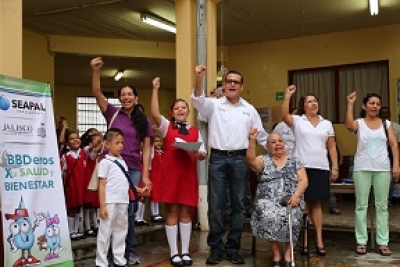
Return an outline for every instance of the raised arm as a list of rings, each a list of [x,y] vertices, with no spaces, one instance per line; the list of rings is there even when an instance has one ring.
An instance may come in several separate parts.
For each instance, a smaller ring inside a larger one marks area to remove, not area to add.
[[[93,59],[92,59],[90,63],[91,66],[93,71],[92,78],[92,92],[96,99],[98,105],[100,109],[103,113],[105,113],[108,103],[104,95],[101,91],[100,80],[100,71],[104,64],[104,63],[101,57],[97,57]]]
[[[353,109],[354,103],[356,99],[356,92],[351,92],[347,97],[347,103],[346,120],[345,125],[348,130],[352,132],[353,132],[357,131],[358,127],[358,125],[357,121],[354,120],[353,113]]]
[[[197,97],[201,96],[203,93],[203,79],[205,74],[206,68],[206,66],[202,65],[198,65],[195,70],[196,74],[196,79],[195,90],[194,95]]]
[[[151,113],[153,118],[155,122],[157,127],[160,127],[162,119],[161,116],[159,109],[159,104],[158,91],[160,87],[160,79],[161,78],[157,77],[153,79],[153,86],[151,100]]]
[[[296,90],[296,86],[294,85],[289,85],[291,86],[287,87],[285,96],[284,100],[282,104],[282,119],[290,128],[293,124],[293,118],[289,111],[289,108],[290,100],[292,96],[295,92]]]
[[[255,172],[257,174],[261,173],[264,167],[264,163],[262,159],[260,157],[256,157],[256,145],[257,133],[257,129],[253,128],[249,131],[249,146],[246,153],[246,160],[251,170]]]

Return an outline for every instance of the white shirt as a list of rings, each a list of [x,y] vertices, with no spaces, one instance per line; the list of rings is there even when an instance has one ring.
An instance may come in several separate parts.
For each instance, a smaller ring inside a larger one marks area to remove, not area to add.
[[[167,134],[169,128],[169,124],[172,122],[168,120],[163,116],[161,116],[161,123],[158,129],[164,138]],[[207,152],[205,148],[203,140],[199,130],[197,142],[201,142],[202,143],[199,149],[200,151],[208,153]],[[187,124],[187,128],[190,128],[190,126],[191,125]]]
[[[388,156],[388,152],[386,142],[387,140],[383,125],[377,129],[370,129],[365,123],[363,118],[356,119],[358,123],[357,138],[357,149],[354,160],[354,171],[390,171],[390,161]],[[387,129],[390,125],[392,123],[388,120],[386,120]]]
[[[292,115],[293,119],[293,130],[295,137],[296,142],[295,151],[295,156],[299,157],[302,162],[304,162],[306,168],[312,168],[326,170],[330,170],[329,165],[327,153],[327,141],[329,137],[335,136],[334,130],[331,122],[325,119],[321,116],[319,116],[319,123],[315,128],[312,123],[308,120],[307,116],[303,114],[302,116]]]
[[[218,98],[220,99],[207,97],[203,93],[201,96],[197,97],[192,93],[193,104],[203,118],[205,118],[208,122],[208,143],[211,148],[222,150],[236,150],[247,149],[249,144],[248,135],[251,128],[256,128],[258,132],[257,139],[257,143],[265,148],[267,140],[268,134],[263,127],[259,114],[253,106],[240,97],[238,104],[233,105],[224,97]]]
[[[293,155],[295,147],[295,137],[292,128],[288,126],[285,122],[281,121],[283,122],[278,123],[274,129],[273,132],[280,133],[285,143],[286,150],[285,148],[285,150],[288,155]]]
[[[105,204],[116,203],[129,203],[129,197],[128,193],[129,187],[129,183],[126,177],[123,172],[117,164],[112,161],[117,160],[128,172],[128,167],[122,157],[114,157],[106,154],[105,158],[100,161],[98,171],[98,177],[107,179],[106,183],[105,192]]]

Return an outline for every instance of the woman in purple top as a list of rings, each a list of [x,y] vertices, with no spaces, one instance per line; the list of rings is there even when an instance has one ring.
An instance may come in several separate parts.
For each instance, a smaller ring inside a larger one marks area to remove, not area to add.
[[[91,60],[91,66],[93,71],[92,82],[92,90],[93,94],[96,98],[97,103],[107,122],[108,126],[120,129],[124,135],[124,148],[121,155],[126,162],[129,169],[130,177],[134,185],[138,185],[142,176],[142,182],[149,192],[151,189],[151,183],[149,177],[150,153],[150,139],[153,135],[153,131],[150,122],[147,118],[140,110],[136,104],[138,95],[136,89],[131,86],[124,86],[120,88],[118,92],[119,100],[122,106],[120,109],[109,103],[101,91],[100,80],[100,71],[104,63],[100,56]],[[130,212],[129,217],[129,221],[128,232],[126,240],[125,256],[129,265],[135,264],[140,262],[134,250],[134,246],[137,244],[134,229],[134,213]],[[141,165],[140,154],[141,143],[143,143],[143,166]],[[113,125],[109,125],[111,120]]]

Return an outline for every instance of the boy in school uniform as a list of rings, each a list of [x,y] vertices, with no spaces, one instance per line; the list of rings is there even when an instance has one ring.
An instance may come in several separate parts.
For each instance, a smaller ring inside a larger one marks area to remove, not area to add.
[[[95,264],[99,267],[108,267],[108,262],[107,255],[111,240],[114,263],[114,266],[125,266],[127,262],[124,256],[125,248],[125,240],[128,229],[128,223],[129,183],[122,169],[129,170],[121,155],[124,145],[124,141],[122,131],[116,128],[110,128],[105,135],[106,146],[108,149],[108,153],[100,163],[98,171],[99,182],[100,223],[97,239],[97,247]],[[139,191],[141,189],[135,188]]]

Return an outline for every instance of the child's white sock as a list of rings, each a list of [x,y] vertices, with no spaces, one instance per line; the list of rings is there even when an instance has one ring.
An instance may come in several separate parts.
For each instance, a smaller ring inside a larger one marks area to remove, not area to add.
[[[189,247],[191,235],[192,226],[192,222],[190,221],[188,222],[179,222],[179,226],[181,241],[182,250],[182,254],[189,253]],[[187,259],[183,258],[186,260],[190,260],[189,256]]]
[[[96,229],[98,228],[98,224],[97,209],[90,209],[90,210],[91,223],[93,224],[93,228]]]
[[[138,202],[138,209],[136,213],[136,220],[139,221],[143,220],[144,214],[144,208],[145,206],[143,202],[139,201]]]
[[[84,209],[84,224],[85,230],[89,230],[91,229],[90,218],[90,213],[91,209]]]
[[[159,204],[160,203],[156,202],[151,201],[150,204],[151,215],[153,216],[155,215],[159,215]]]
[[[70,234],[74,233],[74,221],[75,217],[68,217],[68,226],[69,232]]]
[[[177,254],[178,254],[177,240],[178,232],[178,227],[175,223],[175,225],[165,225],[165,229],[168,242],[170,250],[170,255],[171,257]],[[180,261],[180,257],[175,257],[174,260],[176,259],[176,261]]]

